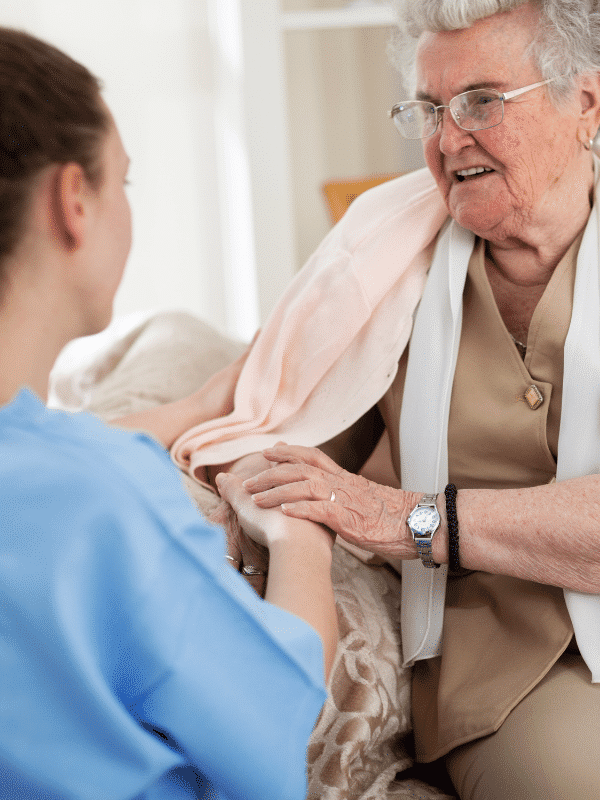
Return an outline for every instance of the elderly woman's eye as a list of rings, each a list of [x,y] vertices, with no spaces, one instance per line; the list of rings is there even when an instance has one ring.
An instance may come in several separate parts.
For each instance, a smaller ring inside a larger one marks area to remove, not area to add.
[[[498,100],[498,97],[496,95],[488,94],[481,94],[474,98],[474,102],[473,105],[480,106],[484,106],[494,102]]]

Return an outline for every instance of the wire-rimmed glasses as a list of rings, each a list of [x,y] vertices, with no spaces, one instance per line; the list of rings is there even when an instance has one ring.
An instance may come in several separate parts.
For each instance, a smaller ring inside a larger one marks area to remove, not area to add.
[[[437,131],[442,110],[448,108],[457,126],[464,130],[471,131],[482,130],[497,126],[504,120],[504,102],[563,77],[558,76],[504,93],[484,88],[471,90],[460,94],[451,99],[448,106],[442,105],[437,106],[428,101],[403,101],[394,105],[390,111],[390,115],[400,133],[407,139],[419,139],[431,137]]]

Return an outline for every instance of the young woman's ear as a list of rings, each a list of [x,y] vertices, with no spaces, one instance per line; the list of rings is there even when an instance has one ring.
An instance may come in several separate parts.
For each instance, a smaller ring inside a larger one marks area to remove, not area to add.
[[[57,168],[54,181],[54,221],[56,228],[56,232],[63,244],[70,250],[79,249],[83,243],[89,218],[89,207],[90,191],[82,167],[76,163],[68,163]]]

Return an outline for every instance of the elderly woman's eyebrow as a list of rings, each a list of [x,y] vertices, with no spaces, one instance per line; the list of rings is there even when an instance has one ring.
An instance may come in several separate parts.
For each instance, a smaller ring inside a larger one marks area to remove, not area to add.
[[[494,89],[498,91],[504,90],[506,86],[506,81],[490,80],[475,83],[471,83],[465,86],[457,92],[455,96],[462,93],[478,89]],[[436,105],[440,104],[440,99],[423,91],[416,92],[416,99],[421,101],[430,102]]]

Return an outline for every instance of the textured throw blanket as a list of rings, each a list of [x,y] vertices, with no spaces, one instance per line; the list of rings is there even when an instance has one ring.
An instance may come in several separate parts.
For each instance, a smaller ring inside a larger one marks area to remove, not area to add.
[[[309,800],[429,800],[453,797],[432,785],[403,775],[412,763],[410,756],[410,670],[403,668],[399,631],[400,615],[400,579],[389,567],[366,564],[336,545],[332,572],[338,612],[340,639],[329,683],[329,696],[311,738],[308,754]],[[184,313],[164,313],[147,319],[102,348],[92,363],[83,363],[76,371],[61,358],[53,372],[51,389],[54,405],[92,411],[107,421],[175,400],[192,393],[212,375],[240,354],[245,346],[222,337],[204,323]],[[219,513],[219,499],[215,494],[182,472],[183,483],[202,514],[213,517]]]

